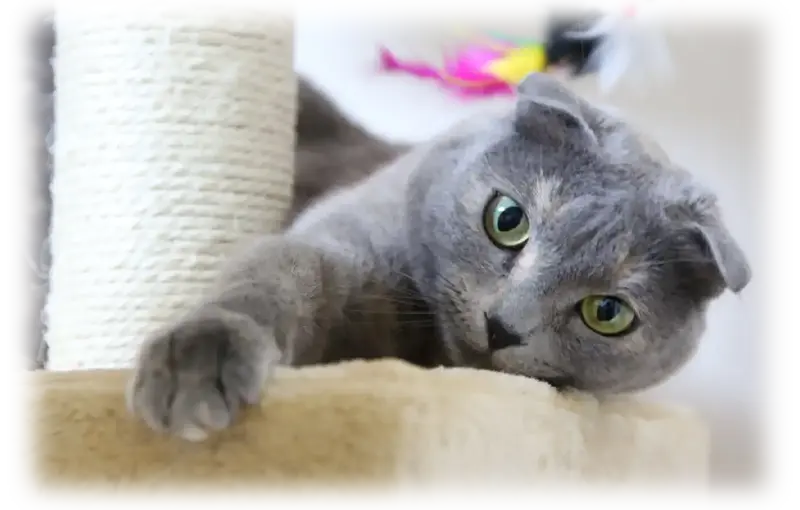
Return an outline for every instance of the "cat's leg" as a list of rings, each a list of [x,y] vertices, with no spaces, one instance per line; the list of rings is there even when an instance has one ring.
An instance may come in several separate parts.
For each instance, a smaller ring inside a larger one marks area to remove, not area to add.
[[[241,405],[257,401],[263,386],[276,366],[283,364],[305,364],[319,361],[326,342],[326,328],[341,314],[351,289],[360,285],[365,273],[351,262],[322,251],[313,245],[282,236],[272,236],[262,239],[230,264],[217,286],[207,299],[170,327],[151,338],[143,345],[128,392],[128,400],[131,410],[153,428],[196,440],[203,439],[209,430],[227,428]]]

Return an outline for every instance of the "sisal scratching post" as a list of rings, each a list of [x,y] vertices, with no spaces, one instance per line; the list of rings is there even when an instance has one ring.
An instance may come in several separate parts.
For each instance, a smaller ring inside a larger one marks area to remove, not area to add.
[[[54,17],[58,38],[54,63],[56,90],[53,201],[51,292],[47,306],[49,370],[129,367],[143,338],[201,297],[234,242],[278,228],[289,205],[292,188],[296,81],[293,70],[293,36],[291,22],[268,14],[241,11],[221,16],[211,12],[158,13],[141,9],[104,11],[101,7],[79,10],[64,6]]]

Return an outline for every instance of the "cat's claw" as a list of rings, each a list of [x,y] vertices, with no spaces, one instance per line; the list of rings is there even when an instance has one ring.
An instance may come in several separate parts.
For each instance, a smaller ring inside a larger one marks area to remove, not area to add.
[[[130,382],[127,394],[129,409],[154,430],[167,432],[191,441],[202,441],[210,432],[226,428],[232,424],[241,406],[257,402],[265,379],[270,367],[264,354],[263,332],[248,317],[214,308],[202,310],[148,341],[141,349],[134,376]]]

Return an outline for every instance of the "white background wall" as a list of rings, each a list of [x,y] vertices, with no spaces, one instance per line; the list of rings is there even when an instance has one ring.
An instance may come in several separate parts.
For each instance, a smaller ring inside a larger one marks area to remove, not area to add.
[[[712,475],[717,482],[738,484],[755,481],[759,477],[762,386],[761,361],[763,348],[759,343],[761,281],[759,269],[763,254],[759,251],[764,176],[759,143],[761,131],[759,78],[761,65],[758,32],[737,27],[683,26],[668,27],[677,74],[669,86],[656,87],[641,95],[622,90],[603,100],[621,108],[660,142],[675,160],[696,173],[718,191],[730,228],[749,256],[755,274],[752,284],[741,296],[725,295],[712,308],[707,334],[697,357],[679,376],[651,392],[652,397],[690,405],[706,417],[711,425],[714,440]],[[457,100],[438,89],[434,84],[399,75],[383,75],[376,68],[376,51],[378,43],[394,44],[393,49],[409,48],[408,36],[402,43],[386,31],[361,25],[299,18],[296,67],[336,98],[348,113],[374,131],[390,138],[422,140],[436,133],[460,117],[479,111],[485,104]],[[575,86],[589,97],[599,96],[591,81],[583,81]],[[412,55],[421,56],[418,44]]]

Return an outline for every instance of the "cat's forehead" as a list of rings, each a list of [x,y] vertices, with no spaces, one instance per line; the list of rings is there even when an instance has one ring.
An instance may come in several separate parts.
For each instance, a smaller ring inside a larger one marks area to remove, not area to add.
[[[502,188],[498,191],[514,194],[516,199],[525,202],[527,206],[563,205],[586,196],[603,196],[625,200],[647,193],[653,186],[653,174],[656,170],[639,161],[635,164],[603,157],[597,150],[589,150],[577,144],[568,144],[558,147],[547,147],[531,143],[520,136],[510,136],[492,145],[482,159],[483,182]]]
[[[646,158],[634,157],[627,161],[622,158],[606,157],[601,150],[585,148],[578,144],[567,144],[557,147],[544,147],[531,142],[523,137],[512,135],[495,142],[482,157],[481,181],[486,190],[509,194],[527,209],[536,241],[533,247],[541,251],[540,255],[565,269],[571,268],[582,272],[587,266],[604,271],[617,271],[630,256],[648,251],[648,243],[664,229],[664,220],[657,196],[660,168],[649,166]]]
[[[578,128],[555,127],[555,134],[540,131],[534,134],[526,133],[507,116],[492,117],[466,123],[451,140],[459,164],[451,175],[458,181],[459,199],[469,208],[478,208],[495,192],[506,194],[517,200],[527,209],[533,222],[546,221],[550,228],[559,228],[562,234],[581,225],[588,218],[635,218],[636,226],[649,229],[665,221],[664,210],[702,205],[701,209],[713,209],[713,197],[687,173],[675,165],[655,142],[649,140],[631,125],[618,118],[597,113],[589,119],[590,135]]]

